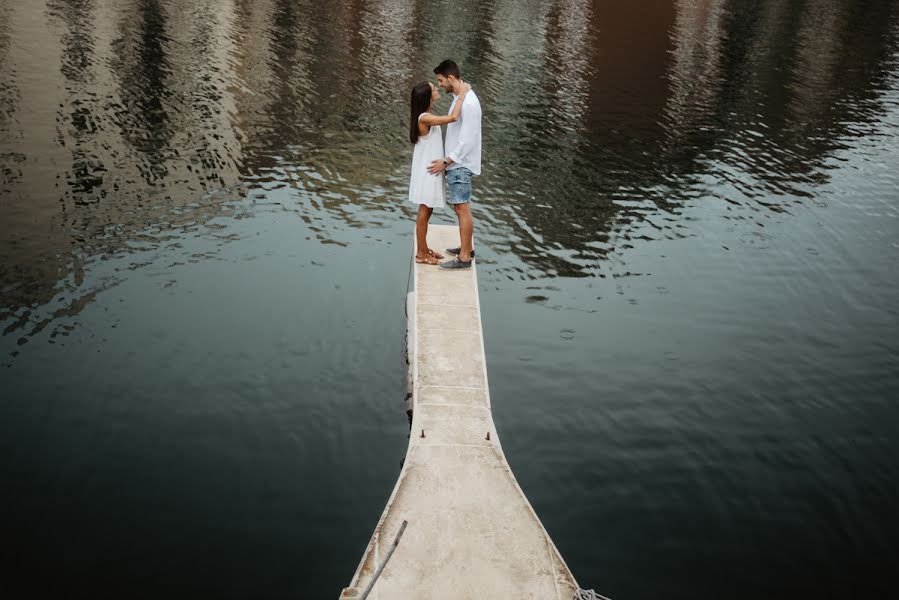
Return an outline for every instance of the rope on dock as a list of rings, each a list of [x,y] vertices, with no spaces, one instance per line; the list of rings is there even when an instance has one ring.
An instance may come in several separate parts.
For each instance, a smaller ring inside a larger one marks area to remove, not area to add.
[[[415,238],[413,235],[412,243],[412,247],[410,255],[410,261],[407,282],[406,295],[405,293],[404,299],[405,315],[408,319],[408,295],[411,287],[412,275],[415,262],[414,260],[415,256]]]
[[[593,590],[586,590],[578,588],[576,592],[573,600],[610,600],[610,599],[598,593]]]
[[[366,599],[373,588],[376,582],[399,543],[401,537],[409,521],[404,520],[387,554],[377,569],[368,585],[362,594],[359,600],[366,600]]]

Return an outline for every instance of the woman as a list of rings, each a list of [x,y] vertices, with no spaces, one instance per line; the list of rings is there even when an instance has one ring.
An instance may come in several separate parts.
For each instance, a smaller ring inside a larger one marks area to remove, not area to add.
[[[433,115],[430,111],[432,106],[440,97],[438,89],[429,82],[425,81],[414,85],[411,95],[410,142],[414,145],[409,193],[409,200],[419,205],[416,224],[417,251],[415,258],[417,263],[436,265],[444,256],[428,248],[426,238],[429,220],[434,208],[444,206],[445,199],[444,174],[431,175],[427,170],[431,161],[440,160],[444,157],[443,141],[440,126],[458,120],[465,95],[471,87],[466,84],[459,96],[452,113],[446,116]]]

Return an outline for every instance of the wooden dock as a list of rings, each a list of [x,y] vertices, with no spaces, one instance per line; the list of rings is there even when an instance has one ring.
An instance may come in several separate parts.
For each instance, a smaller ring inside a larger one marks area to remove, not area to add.
[[[409,304],[409,350],[412,388],[413,419],[409,445],[401,473],[349,587],[344,589],[340,598],[360,598],[391,547],[403,521],[409,522],[399,543],[367,597],[372,600],[483,600],[497,598],[572,600],[578,589],[576,581],[517,483],[506,460],[492,418],[481,323],[476,269],[450,272],[431,265],[415,264],[413,296]],[[428,245],[439,252],[460,245],[457,226],[430,226]]]

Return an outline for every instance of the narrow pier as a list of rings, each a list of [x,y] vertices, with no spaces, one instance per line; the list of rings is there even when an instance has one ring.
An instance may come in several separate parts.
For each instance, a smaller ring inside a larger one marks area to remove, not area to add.
[[[409,446],[401,473],[349,587],[344,589],[340,598],[360,598],[390,550],[404,520],[409,524],[367,597],[372,600],[481,600],[497,598],[572,600],[578,589],[576,581],[517,483],[503,453],[492,417],[481,323],[476,267],[463,271],[446,271],[432,265],[414,264],[414,289],[409,302],[409,346],[413,414]],[[457,226],[430,226],[428,246],[440,252],[460,244]]]

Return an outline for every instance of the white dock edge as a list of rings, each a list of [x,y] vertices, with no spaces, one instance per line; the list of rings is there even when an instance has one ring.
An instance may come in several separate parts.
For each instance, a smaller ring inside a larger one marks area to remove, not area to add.
[[[462,271],[444,271],[433,265],[414,265],[414,311],[410,311],[410,356],[413,390],[413,420],[409,446],[401,473],[350,585],[342,591],[341,598],[360,598],[405,519],[409,523],[397,548],[370,593],[369,600],[480,600],[496,598],[572,600],[579,586],[515,480],[504,455],[492,420],[475,268]],[[459,245],[458,227],[430,225],[428,245],[438,251]]]

